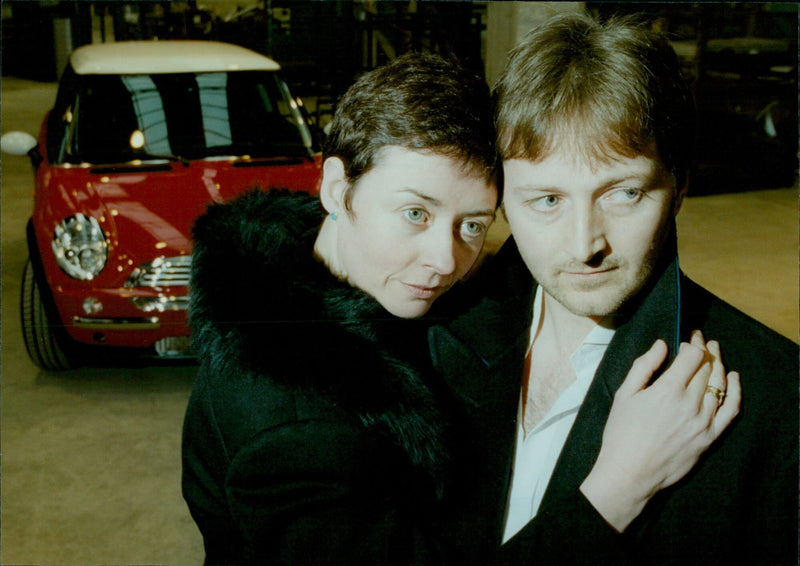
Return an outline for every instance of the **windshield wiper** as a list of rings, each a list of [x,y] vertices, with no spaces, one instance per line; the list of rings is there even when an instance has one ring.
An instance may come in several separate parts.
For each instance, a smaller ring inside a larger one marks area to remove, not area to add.
[[[189,160],[177,155],[171,154],[153,154],[148,153],[144,154],[136,154],[133,159],[143,162],[150,162],[154,161],[163,160],[174,162],[179,162],[187,168],[189,164]]]

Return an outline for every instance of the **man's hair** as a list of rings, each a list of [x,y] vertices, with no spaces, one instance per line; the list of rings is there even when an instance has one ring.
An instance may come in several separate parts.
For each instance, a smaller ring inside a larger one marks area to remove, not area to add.
[[[491,94],[485,80],[453,61],[431,53],[409,53],[363,75],[351,86],[339,101],[323,151],[323,158],[337,156],[343,161],[350,186],[345,200],[348,206],[357,180],[374,166],[380,150],[387,146],[398,146],[413,150],[429,151],[461,161],[469,173],[495,183],[499,160],[496,149],[496,134]]]
[[[589,16],[577,13],[554,18],[536,28],[511,52],[509,62],[496,87],[498,99],[498,148],[503,159],[522,158],[534,161],[545,158],[565,142],[579,157],[606,162],[618,155],[629,157],[644,155],[658,159],[672,175],[677,188],[682,188],[687,178],[694,138],[695,109],[691,91],[682,76],[676,54],[665,38],[632,18],[612,18],[603,24]]]

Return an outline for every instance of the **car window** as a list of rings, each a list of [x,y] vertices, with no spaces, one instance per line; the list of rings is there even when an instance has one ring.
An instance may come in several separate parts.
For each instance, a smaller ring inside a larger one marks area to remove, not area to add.
[[[232,72],[158,74],[146,75],[81,75],[73,104],[64,115],[68,125],[65,131],[64,160],[71,162],[107,163],[175,157],[197,159],[221,156],[245,156],[258,157],[306,155],[315,150],[310,133],[285,83],[273,72]]]

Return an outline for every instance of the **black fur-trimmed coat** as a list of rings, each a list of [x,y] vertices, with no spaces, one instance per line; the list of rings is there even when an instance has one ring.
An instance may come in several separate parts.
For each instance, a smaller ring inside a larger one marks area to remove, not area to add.
[[[334,278],[322,263],[313,258],[313,245],[323,214],[317,198],[285,192],[253,191],[230,203],[213,205],[195,224],[190,318],[200,369],[184,420],[182,492],[204,537],[207,564],[440,564],[442,560],[435,540],[436,506],[444,460],[444,420],[426,376],[426,322],[394,319],[371,297]]]

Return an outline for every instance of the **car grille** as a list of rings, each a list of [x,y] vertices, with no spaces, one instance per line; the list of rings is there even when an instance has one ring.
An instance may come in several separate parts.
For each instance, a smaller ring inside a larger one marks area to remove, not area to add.
[[[135,269],[123,285],[127,287],[147,287],[158,289],[166,287],[183,286],[189,286],[191,267],[191,255],[186,256],[160,257]]]
[[[159,357],[168,358],[181,358],[191,356],[191,344],[189,336],[177,336],[175,337],[166,337],[159,340],[155,343],[156,352]]]

